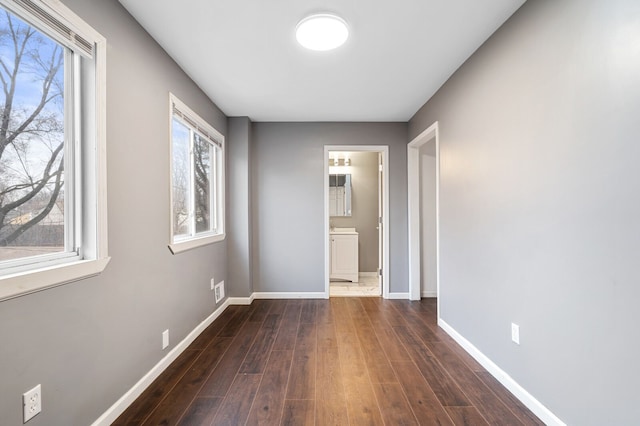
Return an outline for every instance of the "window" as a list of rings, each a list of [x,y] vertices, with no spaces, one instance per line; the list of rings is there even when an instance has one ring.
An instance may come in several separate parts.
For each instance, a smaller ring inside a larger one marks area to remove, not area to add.
[[[104,133],[104,66],[105,40],[58,1],[50,0],[0,0],[0,300],[99,273],[107,264]]]
[[[171,128],[171,241],[170,248],[173,254],[224,239],[224,137],[173,95],[170,94]]]

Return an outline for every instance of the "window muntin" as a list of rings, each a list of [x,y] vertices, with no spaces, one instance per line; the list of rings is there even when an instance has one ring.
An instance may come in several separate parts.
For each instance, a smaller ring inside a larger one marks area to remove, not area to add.
[[[0,300],[50,287],[100,273],[108,263],[106,233],[105,84],[106,40],[57,0],[0,0],[0,27],[6,39],[0,40],[0,75],[0,122],[7,111],[6,130],[2,144],[5,149],[0,156],[0,185],[5,199],[0,202],[0,224],[10,223],[15,227],[32,221],[33,227],[21,233],[22,241],[0,231],[0,291]],[[22,56],[16,55],[12,36],[17,36],[18,43],[28,36]],[[22,72],[13,73],[17,65],[25,66]],[[7,188],[20,189],[9,196]],[[15,77],[15,88],[11,90],[11,77]],[[33,235],[35,226],[40,226],[37,237]],[[50,127],[33,127],[36,122]],[[16,250],[21,243],[25,250]]]
[[[197,240],[201,240],[198,244],[182,246],[189,248],[217,241],[224,238],[223,214],[224,202],[224,164],[223,159],[224,137],[174,96],[171,94],[171,155],[172,221],[171,248],[174,253],[183,249],[175,243]]]

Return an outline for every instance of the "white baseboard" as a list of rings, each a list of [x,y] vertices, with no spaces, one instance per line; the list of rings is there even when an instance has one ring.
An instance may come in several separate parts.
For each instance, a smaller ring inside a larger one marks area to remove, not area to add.
[[[323,292],[254,292],[251,296],[255,299],[316,299],[327,299],[327,294]]]
[[[566,426],[566,424],[555,415],[521,386],[503,370],[499,367],[452,327],[439,317],[438,320],[438,325],[459,344],[477,361],[518,399],[547,425],[552,426]]]
[[[364,277],[374,277],[374,278],[378,276],[378,272],[374,272],[376,271],[372,272],[359,272],[359,276]]]
[[[93,422],[92,426],[108,426],[112,424],[180,354],[230,305],[250,305],[254,299],[325,299],[329,296],[323,292],[256,292],[248,297],[229,297],[208,317],[197,326],[147,373],[97,419]],[[387,299],[409,299],[409,293],[389,293]]]
[[[125,411],[160,374],[218,317],[231,304],[228,297],[213,313],[198,325],[180,342],[131,388],[94,422],[91,426],[109,426]]]
[[[437,296],[437,291],[423,291],[421,295],[422,298],[436,298]]]
[[[231,305],[249,305],[253,302],[255,293],[248,297],[229,297],[227,300],[230,306]]]
[[[387,297],[385,298],[390,299],[401,299],[408,300],[409,298],[409,294],[408,292],[405,292],[401,293],[388,293]]]

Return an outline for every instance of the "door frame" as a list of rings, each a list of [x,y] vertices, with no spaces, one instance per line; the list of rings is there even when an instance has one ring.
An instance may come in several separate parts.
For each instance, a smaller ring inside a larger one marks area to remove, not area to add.
[[[323,175],[324,187],[324,215],[325,277],[325,298],[329,299],[330,267],[330,243],[329,245],[330,233],[329,200],[329,186],[328,182],[329,168],[329,151],[344,152],[377,152],[382,154],[383,180],[383,213],[382,224],[379,225],[383,227],[383,238],[382,245],[383,249],[382,282],[382,297],[386,299],[389,298],[389,191],[389,145],[324,145],[324,171]]]
[[[440,159],[439,128],[437,120],[408,144],[407,158],[408,162],[408,218],[409,230],[408,234],[409,246],[409,300],[421,300],[421,265],[422,261],[421,244],[422,239],[420,210],[422,201],[422,196],[420,188],[420,147],[435,139],[436,163],[436,287],[439,309],[440,281]]]

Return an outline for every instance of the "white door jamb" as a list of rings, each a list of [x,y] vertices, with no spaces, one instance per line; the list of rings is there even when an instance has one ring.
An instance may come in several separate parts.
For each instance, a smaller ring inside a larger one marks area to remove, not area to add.
[[[421,247],[421,241],[422,235],[420,227],[421,218],[420,213],[421,198],[420,187],[420,147],[435,138],[436,158],[436,276],[437,294],[440,294],[440,257],[439,252],[440,228],[439,223],[440,163],[440,153],[437,121],[408,144],[408,217],[409,231],[408,235],[409,247],[409,300],[421,300],[421,264],[422,260]]]

